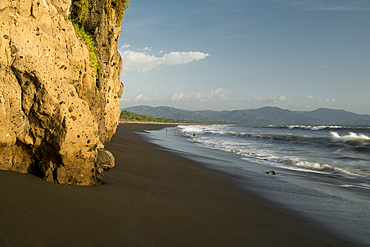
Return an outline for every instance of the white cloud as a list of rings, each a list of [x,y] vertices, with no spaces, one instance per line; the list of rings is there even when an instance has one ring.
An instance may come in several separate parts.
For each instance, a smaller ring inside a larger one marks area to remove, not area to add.
[[[273,103],[277,104],[278,103],[283,102],[287,100],[287,98],[286,96],[276,95],[272,95],[274,96],[267,97],[259,96],[249,97],[248,100],[250,102],[260,102]]]
[[[201,102],[220,101],[227,101],[228,99],[226,95],[230,92],[221,91],[223,90],[220,87],[218,90],[212,91],[208,94],[199,93],[195,93],[193,92],[189,94],[186,94],[181,92],[173,94],[171,98],[172,101],[176,101],[195,102]]]
[[[306,98],[313,99],[314,97],[310,95],[306,95]]]
[[[128,98],[122,97],[121,101],[124,102],[154,102],[159,101],[158,96],[157,94],[153,95],[153,97],[147,97],[141,94],[132,98]]]
[[[120,48],[123,49],[130,47],[130,44],[126,44],[126,43]]]
[[[124,71],[130,71],[137,70],[144,73],[145,72],[153,69],[162,65],[171,65],[184,64],[203,59],[210,55],[205,53],[199,52],[171,52],[160,57],[154,55],[150,55],[145,52],[147,51],[151,51],[151,49],[147,47],[144,48],[144,52],[140,52],[129,50],[123,50],[128,47],[126,44],[120,48],[120,53],[123,58],[124,62]]]
[[[209,93],[197,93],[193,92],[186,94],[181,92],[173,94],[170,99],[171,102],[190,102],[194,103],[223,102],[228,101],[228,96],[227,98],[228,91],[224,91],[220,88],[216,90]],[[122,97],[121,102],[124,102],[134,104],[149,103],[168,102],[167,100],[159,99],[158,94],[155,94],[151,96],[145,96],[142,94],[130,98]]]
[[[136,96],[133,101],[135,102],[140,101],[146,101],[147,98],[141,94],[137,96]]]
[[[333,99],[327,99],[323,101],[321,101],[320,100],[319,105],[324,106],[333,106],[337,104],[337,99],[335,98],[331,98]]]

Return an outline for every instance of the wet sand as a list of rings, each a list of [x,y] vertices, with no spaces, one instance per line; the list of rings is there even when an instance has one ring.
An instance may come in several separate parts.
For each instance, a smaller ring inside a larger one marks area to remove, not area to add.
[[[7,171],[0,171],[0,246],[355,246],[331,233],[316,223],[295,214],[236,186],[232,176],[207,169],[195,162],[178,156],[144,140],[134,131],[139,131],[163,128],[167,125],[125,123],[120,125],[111,142],[106,144],[106,148],[112,152],[116,159],[116,167],[105,174],[104,182],[102,186],[85,187],[51,184],[29,174],[20,174]]]

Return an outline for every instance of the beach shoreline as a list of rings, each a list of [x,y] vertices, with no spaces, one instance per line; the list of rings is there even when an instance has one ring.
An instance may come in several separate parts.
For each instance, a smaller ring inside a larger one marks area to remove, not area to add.
[[[124,121],[120,120],[119,123],[120,124],[131,124],[148,125],[159,125],[163,127],[165,125],[173,127],[183,123],[174,123],[158,122],[154,122],[138,121]]]
[[[112,152],[116,160],[116,167],[106,173],[102,186],[82,187],[49,183],[29,174],[22,174],[5,171],[0,171],[0,196],[3,202],[0,206],[0,220],[1,224],[0,239],[4,246],[22,246],[26,245],[45,246],[167,246],[357,246],[355,244],[336,236],[315,222],[303,218],[294,213],[237,186],[230,175],[203,167],[198,163],[179,156],[145,140],[138,132],[176,126],[176,124],[120,123],[111,143],[106,143],[106,149]]]

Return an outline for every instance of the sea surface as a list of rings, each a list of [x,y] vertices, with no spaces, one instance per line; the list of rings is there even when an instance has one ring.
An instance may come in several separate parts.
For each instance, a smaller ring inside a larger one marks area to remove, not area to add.
[[[360,246],[370,246],[370,127],[358,126],[304,126],[300,125],[282,126],[217,125],[181,125],[175,128],[168,128],[167,135],[165,129],[147,132],[143,135],[150,141],[181,156],[201,162],[206,167],[234,175],[236,183],[240,186],[253,191],[277,204],[295,211],[299,214],[314,222],[318,222],[330,231],[345,237],[355,242]],[[270,175],[266,173],[273,169],[278,175]]]

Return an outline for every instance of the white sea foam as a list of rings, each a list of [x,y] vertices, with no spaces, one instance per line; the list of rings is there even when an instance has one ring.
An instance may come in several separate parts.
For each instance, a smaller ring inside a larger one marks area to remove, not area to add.
[[[308,172],[344,176],[348,178],[363,178],[367,181],[368,169],[367,171],[368,163],[364,168],[358,169],[354,164],[358,164],[366,161],[358,161],[344,162],[331,154],[333,148],[337,148],[329,141],[342,142],[360,141],[361,149],[365,147],[370,140],[367,135],[350,132],[349,134],[340,136],[337,132],[330,132],[331,136],[326,132],[306,132],[306,135],[294,135],[287,133],[281,128],[277,128],[273,131],[262,128],[233,126],[231,125],[216,125],[212,126],[196,125],[189,126],[179,126],[182,131],[186,131],[190,134],[196,131],[196,137],[191,140],[206,148],[215,149],[240,155],[242,159],[244,159],[261,164],[276,166],[286,169]],[[296,128],[314,130],[329,128],[333,129],[342,127],[336,126],[305,126],[298,125],[289,127]],[[350,146],[338,146],[343,154],[350,152],[354,152],[352,147],[358,147],[349,142]],[[351,157],[357,155],[350,153]],[[361,143],[365,141],[365,145]]]
[[[338,129],[343,127],[341,126],[314,126],[298,125],[292,125],[287,127],[290,129],[293,129],[298,128],[302,129],[311,130],[315,131],[325,129]]]
[[[352,172],[336,167],[326,164],[322,164],[315,162],[304,161],[296,158],[290,158],[288,159],[283,161],[283,164],[291,166],[295,166],[315,171],[319,171],[332,174],[337,174],[357,177],[358,175]]]
[[[332,136],[331,137],[333,141],[340,141],[344,142],[351,141],[370,141],[370,137],[367,136],[363,134],[358,134],[351,132],[349,132],[349,135],[339,136],[340,135],[336,132],[330,132]]]
[[[158,144],[178,151],[182,154],[201,161],[205,161],[206,166],[236,175],[248,181],[248,188],[253,190],[280,204],[301,212],[315,220],[321,221],[328,226],[334,226],[333,230],[341,234],[346,234],[359,237],[353,239],[358,243],[357,239],[365,239],[366,243],[370,243],[369,227],[370,157],[370,141],[356,141],[342,142],[348,139],[347,135],[355,140],[361,138],[367,140],[370,135],[370,129],[347,127],[335,130],[328,129],[319,131],[300,129],[291,130],[280,126],[273,128],[237,125],[221,126],[184,126],[184,128],[178,128],[178,133],[185,131],[189,133],[196,132],[196,138],[185,138],[180,136],[166,135],[161,130],[153,141],[159,140]],[[263,173],[272,168],[277,172],[279,176],[268,176]],[[231,130],[237,134],[225,133]],[[336,131],[335,134],[330,135],[330,131]],[[222,150],[218,152],[207,148]],[[354,189],[346,189],[346,187],[354,187]],[[339,141],[334,143],[331,138]],[[301,203],[311,201],[315,203]],[[358,134],[347,133],[350,131]]]
[[[299,171],[311,172],[315,172],[324,174],[328,174],[339,175],[351,178],[359,177],[359,175],[344,169],[326,164],[321,164],[317,162],[312,162],[306,161],[296,157],[282,157],[271,155],[267,156],[262,153],[250,155],[246,152],[237,152],[247,157],[241,159],[251,160],[251,158],[261,161],[261,163],[266,164],[266,161],[272,163],[270,164],[281,168]]]

